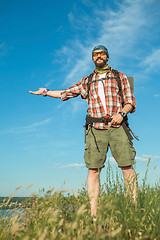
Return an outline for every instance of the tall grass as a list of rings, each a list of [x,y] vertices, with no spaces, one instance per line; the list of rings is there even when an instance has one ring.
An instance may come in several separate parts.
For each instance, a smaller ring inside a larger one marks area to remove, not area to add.
[[[28,199],[19,206],[16,207],[16,214],[13,214],[12,217],[4,216],[0,218],[0,239],[7,240],[31,240],[46,240],[54,239],[73,240],[80,240],[109,239],[117,239],[121,240],[126,239],[160,239],[160,186],[155,184],[155,187],[150,187],[146,182],[148,168],[147,166],[146,174],[143,180],[143,184],[138,191],[138,205],[135,211],[135,206],[129,196],[126,196],[125,190],[122,177],[118,175],[118,170],[115,176],[109,163],[107,170],[107,177],[106,182],[102,187],[98,207],[98,216],[95,222],[90,215],[90,209],[88,196],[85,187],[77,192],[73,191],[73,195],[59,190],[54,192],[53,188],[46,192],[44,190],[38,195],[33,194],[33,197]],[[3,204],[10,204],[7,198]]]

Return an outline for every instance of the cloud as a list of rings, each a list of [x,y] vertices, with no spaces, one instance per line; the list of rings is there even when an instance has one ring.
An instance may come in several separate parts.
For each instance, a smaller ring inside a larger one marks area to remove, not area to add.
[[[91,59],[91,54],[92,48],[96,45],[100,43],[105,45],[109,48],[109,52],[111,56],[111,63],[113,62],[115,66],[118,65],[124,64],[123,58],[137,59],[140,50],[136,47],[139,41],[143,41],[146,37],[144,29],[149,26],[148,17],[145,11],[145,9],[150,7],[151,1],[150,2],[138,0],[133,1],[129,0],[125,0],[120,3],[116,1],[113,3],[116,5],[115,10],[109,8],[107,3],[103,2],[103,7],[98,4],[96,8],[94,4],[91,4],[91,13],[93,11],[94,19],[92,15],[92,24],[90,28],[85,31],[85,38],[78,36],[66,43],[63,47],[59,52],[60,56],[63,56],[63,67],[66,66],[67,70],[66,79],[65,77],[64,84],[67,85],[72,84],[79,81],[82,77],[88,74],[93,71],[93,67]],[[68,16],[73,28],[75,24],[75,28],[81,30],[86,23],[86,19],[91,19],[90,13],[82,13],[85,15],[83,17],[78,15],[74,11]],[[127,70],[133,66],[127,65]],[[94,25],[94,35],[92,34]],[[158,51],[156,54],[158,60]],[[141,53],[139,59],[141,62]],[[146,63],[150,60],[146,59]],[[136,62],[137,66],[139,64]]]
[[[74,164],[70,164],[61,166],[61,168],[84,168],[85,166],[85,164],[84,164],[72,163]]]
[[[160,159],[160,156],[156,155],[143,155],[143,157],[154,159]]]
[[[140,31],[143,26],[145,26],[147,20],[144,14],[144,8],[142,1],[131,1],[125,0],[127,1],[124,1],[120,4],[118,4],[118,9],[117,11],[109,10],[108,12],[106,8],[104,12],[102,12],[102,18],[100,32],[100,36],[98,40],[102,42],[102,43],[106,43],[107,42],[112,48],[113,54],[119,55],[120,53],[129,55],[127,50],[131,49],[137,40],[140,34]]]
[[[160,159],[160,156],[156,155],[155,156],[151,155],[143,155],[141,156],[136,156],[136,160],[138,160],[144,162],[148,162],[149,158],[154,159]],[[60,168],[85,168],[85,164],[73,163],[71,164],[63,165],[61,166],[60,164]],[[108,157],[107,160],[113,165],[117,165],[117,164],[114,158],[112,157]],[[107,161],[106,162],[107,164]]]
[[[151,155],[143,155],[141,156],[136,156],[136,160],[138,160],[144,162],[148,162],[149,158],[154,159],[160,159],[160,156],[156,155],[155,156]],[[61,168],[85,168],[85,164],[73,163],[65,165],[58,164],[57,166]],[[106,161],[106,165],[108,160],[110,163],[110,164],[118,166],[117,165],[117,164],[114,158],[112,157],[108,157]]]
[[[148,162],[149,158],[154,159],[160,159],[160,156],[156,155],[155,156],[153,155],[143,155],[140,157],[141,156],[136,156],[136,160],[142,161],[145,162],[143,161]]]
[[[83,102],[82,100],[79,96],[78,98],[73,99],[75,100],[70,101],[68,105],[63,111],[63,115],[64,117],[68,116],[68,113],[69,111],[71,116],[75,116],[77,113],[81,111],[84,112],[85,109],[86,111],[87,106],[87,102],[84,100]]]
[[[89,51],[88,49],[88,46],[81,43],[82,42],[78,39],[73,39],[75,40],[70,40],[69,44],[67,46],[63,46],[62,49],[58,50],[55,55],[58,57],[54,60],[53,58],[52,64],[54,64],[54,62],[57,62],[57,58],[62,68],[62,70],[66,70],[67,68],[67,73],[64,80],[63,85],[71,85],[74,83],[79,81],[84,75],[84,74],[88,72],[90,63],[91,63],[91,46]],[[60,59],[59,57],[60,55]],[[62,57],[63,55],[63,59]]]
[[[81,112],[85,112],[83,111],[87,110],[88,106],[86,101],[84,100],[83,102],[82,99],[79,97],[72,99],[72,101],[70,101],[69,100],[68,105],[67,104],[64,109],[64,103],[65,102],[61,102],[57,105],[57,109],[62,109],[63,107],[63,111],[62,115],[64,120],[66,119],[67,116],[68,118],[68,112],[70,113],[70,117],[75,117],[77,113]]]
[[[156,70],[154,71],[159,71],[160,65],[160,49],[157,49],[155,50],[142,61],[142,65],[146,66],[147,71]]]
[[[160,159],[160,156],[156,155],[155,156],[153,155],[143,155],[141,156],[136,156],[135,159],[139,161],[146,162],[148,162],[149,158],[154,159]],[[108,157],[108,159],[112,165],[113,164],[116,163],[115,159],[112,157]]]
[[[55,79],[52,79],[48,81],[45,85],[45,87],[49,87],[54,81],[55,83]]]
[[[33,124],[21,127],[17,127],[6,129],[2,131],[0,131],[0,135],[13,134],[19,134],[28,132],[32,132],[36,130],[41,126],[48,124],[51,120],[51,118],[48,118],[44,120],[39,122],[33,123]]]
[[[136,156],[135,159],[140,161],[144,161],[142,162],[146,161],[145,162],[149,160],[147,159],[149,158],[143,157]]]

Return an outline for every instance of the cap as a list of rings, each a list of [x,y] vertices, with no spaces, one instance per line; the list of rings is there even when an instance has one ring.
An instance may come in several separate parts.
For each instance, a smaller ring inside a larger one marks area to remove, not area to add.
[[[93,58],[93,53],[95,50],[99,50],[100,49],[105,51],[108,58],[109,58],[109,55],[108,50],[105,46],[101,45],[98,45],[94,47],[92,51],[92,56]]]

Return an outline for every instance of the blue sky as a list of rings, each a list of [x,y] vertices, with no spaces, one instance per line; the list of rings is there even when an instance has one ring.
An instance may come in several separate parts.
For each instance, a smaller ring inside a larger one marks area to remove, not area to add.
[[[139,186],[145,173],[147,161],[151,157],[148,176],[148,183],[153,184],[159,180],[160,165],[159,128],[160,113],[159,109],[160,101],[160,26],[160,2],[156,0],[125,0],[121,1],[101,0],[97,1],[93,0],[46,1],[30,0],[26,1],[20,0],[0,1],[0,66],[1,96],[0,141],[1,163],[0,186],[0,196],[7,196],[13,193],[18,186],[24,185],[16,194],[16,196],[28,196],[35,190],[37,194],[39,189],[52,187],[71,190],[81,188],[85,185],[87,177],[87,170],[84,165],[83,157],[84,143],[84,131],[83,126],[87,108],[86,102],[79,97],[65,102],[58,99],[46,98],[29,94],[29,90],[36,90],[40,87],[46,87],[53,90],[61,90],[70,86],[92,72],[94,68],[91,58],[91,52],[93,47],[98,44],[107,45],[110,56],[109,64],[113,68],[123,72],[128,76],[134,76],[135,82],[135,93],[137,104],[137,109],[135,113],[129,116],[130,126],[139,137],[140,141],[133,140],[137,153],[136,162],[136,170],[139,175]],[[106,169],[102,170],[101,180],[103,184],[106,177]],[[108,156],[115,170],[116,165],[109,152]],[[30,190],[25,189],[34,182],[34,184]]]

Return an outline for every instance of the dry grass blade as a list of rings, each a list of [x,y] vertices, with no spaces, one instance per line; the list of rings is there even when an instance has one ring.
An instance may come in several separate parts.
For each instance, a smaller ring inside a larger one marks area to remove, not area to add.
[[[16,188],[16,191],[23,187],[21,184],[20,186]]]
[[[27,189],[31,188],[34,184],[33,183],[29,185],[26,189]]]
[[[8,199],[6,203],[6,205],[8,205],[12,197],[13,198],[15,196],[16,192],[16,190]]]
[[[36,192],[35,191],[29,195],[31,196],[29,197],[33,197],[34,196]]]
[[[110,233],[110,236],[113,237],[114,237],[121,232],[122,227],[118,227],[118,228]]]
[[[78,195],[74,189],[72,189],[73,193],[76,199],[77,197],[78,199]]]
[[[86,212],[86,205],[84,204],[78,209],[77,214],[78,215],[80,215]]]
[[[150,157],[147,163],[147,167],[148,167],[151,160],[151,159]]]
[[[11,228],[11,234],[13,235],[18,231],[20,226],[18,222],[17,222],[13,224]]]
[[[60,191],[63,193],[70,192],[68,190],[64,190]]]

